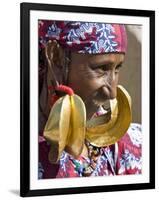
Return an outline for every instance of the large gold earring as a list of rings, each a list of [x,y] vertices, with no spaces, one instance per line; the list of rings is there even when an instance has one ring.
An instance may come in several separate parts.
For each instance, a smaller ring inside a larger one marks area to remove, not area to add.
[[[117,98],[113,100],[110,101],[111,109],[111,117],[109,121],[108,122],[101,125],[98,125],[101,120],[104,120],[104,115],[93,119],[91,120],[87,123],[86,132],[86,139],[92,144],[98,147],[108,146],[109,145],[113,144],[119,140],[126,132],[129,127],[130,124],[132,119],[131,106],[131,99],[128,93],[122,86],[118,86],[117,89]]]
[[[55,103],[52,108],[47,122],[44,131],[44,135],[45,139],[49,142],[51,146],[49,154],[49,159],[51,163],[56,163],[59,159],[63,150],[65,150],[76,158],[81,154],[83,148],[85,135],[86,119],[86,113],[85,106],[82,100],[78,95],[71,93],[69,94],[71,95],[65,95],[65,96],[58,99]],[[69,88],[65,86],[64,86],[61,87],[65,90]]]
[[[86,113],[85,106],[82,100],[79,96],[74,94],[66,95],[58,100],[56,102],[53,106],[50,113],[49,117],[44,130],[44,136],[46,140],[50,143],[51,147],[49,155],[49,159],[51,163],[56,163],[59,159],[63,150],[65,150],[76,158],[81,154],[84,144],[85,139],[95,146],[100,147],[107,146],[113,144],[119,140],[126,132],[131,122],[131,100],[129,95],[125,89],[121,86],[118,86],[117,91],[117,98],[110,101],[111,109],[111,117],[109,121],[107,121],[107,116],[103,115],[89,120],[86,125]]]

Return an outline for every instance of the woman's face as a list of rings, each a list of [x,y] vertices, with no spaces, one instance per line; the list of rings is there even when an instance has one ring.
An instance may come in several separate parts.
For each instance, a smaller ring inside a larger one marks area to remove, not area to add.
[[[86,109],[90,107],[91,106],[96,106],[103,105],[103,103],[107,100],[115,98],[117,93],[117,87],[119,75],[119,70],[124,60],[124,54],[120,53],[98,54],[94,55],[86,54],[72,53],[71,56],[71,62],[69,67],[68,82],[68,86],[70,86],[74,91],[74,92],[82,98],[86,105]]]

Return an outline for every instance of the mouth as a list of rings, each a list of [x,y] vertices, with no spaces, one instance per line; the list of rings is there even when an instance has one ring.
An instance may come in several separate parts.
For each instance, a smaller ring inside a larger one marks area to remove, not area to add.
[[[110,109],[110,94],[109,89],[103,88],[99,88],[97,91],[88,96],[86,100],[84,102],[86,107],[87,115],[87,119],[90,119],[97,110],[98,108],[102,106],[105,110],[109,111]]]
[[[92,99],[93,104],[97,106],[101,106],[104,105],[105,101],[101,99]]]

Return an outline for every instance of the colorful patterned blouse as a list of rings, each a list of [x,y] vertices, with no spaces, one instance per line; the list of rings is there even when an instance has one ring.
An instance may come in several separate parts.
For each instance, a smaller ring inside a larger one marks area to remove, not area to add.
[[[116,143],[112,145],[105,147],[100,148],[100,153],[96,162],[96,164],[90,176],[109,176],[116,175],[137,174],[141,174],[142,170],[141,147],[142,142],[141,127],[139,124],[134,124],[133,122],[130,126],[126,134]],[[78,159],[74,158],[66,152],[64,150],[58,163],[59,164],[51,164],[48,160],[49,145],[45,140],[41,140],[39,144],[39,170],[38,177],[39,179],[54,178],[78,177],[83,177],[83,172],[86,167],[90,165],[91,161],[90,159],[80,155]]]

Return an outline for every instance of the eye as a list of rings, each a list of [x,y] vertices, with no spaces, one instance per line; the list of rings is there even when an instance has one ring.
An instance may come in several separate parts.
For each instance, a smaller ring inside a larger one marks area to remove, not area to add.
[[[119,73],[121,66],[122,68],[122,63],[120,63],[114,68],[116,69],[113,69],[114,67],[113,68],[114,64],[112,63],[105,63],[107,64],[97,65],[98,64],[94,65],[92,65],[94,64],[90,65],[90,67],[93,71],[94,72],[99,76],[103,76],[104,75],[109,71],[111,70],[112,71],[113,70],[116,75]]]
[[[109,66],[107,65],[106,65],[99,66],[100,69],[104,71],[105,71],[109,70]]]
[[[110,69],[110,66],[108,65],[100,65],[96,66],[91,66],[91,69],[99,73],[104,73]]]
[[[118,74],[120,70],[120,69],[122,66],[122,64],[118,64],[120,65],[117,65],[115,69],[115,73]]]

